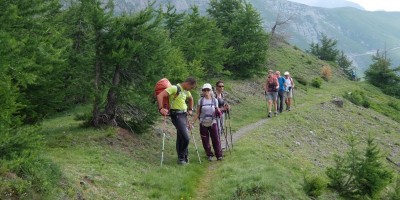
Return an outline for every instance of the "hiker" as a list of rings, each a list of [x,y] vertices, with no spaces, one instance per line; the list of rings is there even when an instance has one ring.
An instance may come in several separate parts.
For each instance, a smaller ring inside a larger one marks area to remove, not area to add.
[[[279,86],[278,80],[277,79],[274,75],[273,71],[271,70],[270,69],[267,78],[266,84],[264,84],[264,88],[267,100],[268,100],[268,116],[270,119],[272,110],[272,105],[274,105],[275,113],[275,117],[277,114],[277,97]]]
[[[285,88],[284,86],[285,80],[283,76],[281,76],[280,71],[276,71],[275,74],[276,78],[277,77],[279,85],[278,94],[278,100],[277,107],[278,113],[282,113],[283,111],[283,106],[285,99]]]
[[[291,100],[293,97],[294,82],[290,75],[288,71],[287,70],[284,74],[285,82],[285,96],[286,110],[289,111],[291,110]]]
[[[218,106],[218,100],[212,96],[212,88],[211,84],[207,83],[203,85],[202,90],[203,96],[198,102],[197,112],[193,119],[194,124],[198,118],[199,119],[200,125],[200,133],[203,146],[206,153],[209,161],[212,161],[214,154],[219,161],[223,159],[223,155],[222,153],[220,137],[218,133],[218,127],[216,119],[217,116],[221,116],[221,112]],[[209,142],[211,137],[212,145],[215,152],[213,153]]]
[[[224,83],[222,80],[218,80],[216,84],[215,96],[218,101],[218,107],[223,114],[221,116],[218,120],[217,122],[219,126],[219,133],[222,134],[222,128],[224,124],[224,113],[228,111],[229,111],[230,107],[225,101],[223,92],[224,90]]]
[[[176,149],[178,156],[178,163],[183,165],[188,163],[188,147],[190,138],[187,127],[187,115],[192,115],[193,107],[193,98],[190,91],[196,87],[196,81],[193,77],[188,77],[183,83],[171,86],[167,88],[157,96],[158,106],[160,114],[164,116],[170,115],[171,120],[177,131]],[[169,97],[170,106],[170,110],[163,107],[162,103],[163,97]],[[186,105],[186,99],[189,102]]]

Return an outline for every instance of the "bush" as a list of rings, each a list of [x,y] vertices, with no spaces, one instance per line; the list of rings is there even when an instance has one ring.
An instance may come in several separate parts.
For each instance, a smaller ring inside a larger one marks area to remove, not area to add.
[[[135,133],[141,134],[146,132],[155,122],[156,118],[160,116],[157,110],[157,106],[153,102],[149,100],[145,100],[142,98],[132,98],[131,103],[123,104],[125,105],[120,106],[117,112],[119,114],[117,119],[118,125]]]
[[[302,77],[298,76],[292,78],[294,79],[292,80],[296,81],[302,85],[306,86],[308,84],[307,80]]]
[[[237,187],[232,199],[262,199],[261,197],[263,196],[266,191],[265,187],[264,186],[256,185],[253,184],[245,189],[243,186],[237,186]]]
[[[388,103],[388,107],[389,106],[393,108],[398,111],[400,111],[400,102],[395,102],[391,101]]]
[[[391,171],[387,169],[381,160],[380,151],[370,136],[367,141],[367,146],[364,154],[361,154],[356,148],[356,142],[354,137],[352,137],[349,144],[350,147],[350,151],[346,153],[344,157],[335,156],[335,167],[331,167],[327,169],[326,173],[330,180],[329,186],[339,192],[342,196],[354,199],[378,199],[381,191],[388,185],[391,183],[393,175]]]
[[[323,80],[319,77],[315,77],[317,78],[312,79],[311,84],[313,87],[320,88],[322,85]]]
[[[332,71],[330,67],[328,66],[323,66],[323,68],[321,70],[321,77],[326,81],[328,81],[332,79]]]
[[[326,188],[327,186],[327,181],[323,178],[319,176],[307,176],[309,177],[304,177],[304,183],[303,188],[307,195],[311,197],[317,197],[321,195]]]
[[[363,92],[359,90],[355,90],[354,92],[349,92],[344,95],[344,98],[348,99],[348,100],[356,105],[362,106],[366,108],[369,108],[370,106],[370,102]]]
[[[41,158],[39,152],[42,145],[42,137],[37,133],[39,129],[30,127],[13,130],[13,134],[5,131],[0,138],[0,199],[31,199],[35,197],[34,199],[44,199],[52,193],[57,186],[61,176],[61,172],[57,165],[48,160]]]
[[[42,138],[41,136],[37,134],[38,129],[34,128],[22,128],[18,129],[14,129],[12,133],[9,131],[5,131],[0,138],[0,159],[7,160],[11,160],[16,158],[25,156],[26,154],[30,154],[40,147],[40,142]]]

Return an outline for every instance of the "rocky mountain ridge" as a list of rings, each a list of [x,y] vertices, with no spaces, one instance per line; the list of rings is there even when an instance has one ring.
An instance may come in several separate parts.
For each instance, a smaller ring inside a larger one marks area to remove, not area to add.
[[[388,57],[392,60],[393,67],[400,66],[400,25],[396,19],[400,19],[400,12],[374,12],[366,11],[354,8],[322,8],[309,6],[302,4],[285,0],[248,0],[254,7],[258,9],[264,21],[266,31],[270,31],[277,18],[283,20],[290,18],[288,24],[277,28],[277,32],[284,36],[288,42],[303,49],[308,49],[311,42],[318,42],[322,32],[330,38],[338,40],[338,49],[345,52],[353,62],[356,67],[358,76],[363,76],[363,72],[368,68],[371,63],[371,57],[378,49],[382,53],[386,48]],[[197,5],[204,14],[209,4],[209,0],[160,0],[155,2],[155,7],[164,6],[169,3],[174,4],[178,11],[187,11],[192,5]],[[115,0],[117,10],[121,11],[130,12],[142,9],[150,4],[147,0]]]

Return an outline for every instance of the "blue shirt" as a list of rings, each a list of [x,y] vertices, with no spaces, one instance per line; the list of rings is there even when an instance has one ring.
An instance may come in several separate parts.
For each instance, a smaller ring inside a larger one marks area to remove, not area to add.
[[[285,78],[281,76],[278,78],[279,87],[279,91],[283,91],[286,89],[284,88]]]

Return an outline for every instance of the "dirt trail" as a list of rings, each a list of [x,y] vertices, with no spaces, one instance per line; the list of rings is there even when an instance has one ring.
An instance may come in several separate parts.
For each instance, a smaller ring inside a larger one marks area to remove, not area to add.
[[[221,162],[214,161],[214,162],[208,164],[208,166],[204,176],[203,177],[200,181],[195,199],[203,200],[204,199],[209,199],[208,192],[210,184],[214,176],[216,169],[225,161]],[[263,119],[256,122],[243,127],[236,132],[232,134],[232,139],[233,143],[234,143],[248,133],[259,127],[267,122],[267,119]],[[221,140],[221,146],[225,148],[225,143]],[[224,154],[228,153],[227,149]]]

